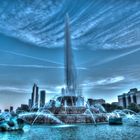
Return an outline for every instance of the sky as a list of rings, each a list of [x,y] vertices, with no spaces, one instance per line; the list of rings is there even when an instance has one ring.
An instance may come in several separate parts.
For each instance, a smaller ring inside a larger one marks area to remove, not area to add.
[[[139,73],[140,66],[139,62],[140,50],[140,13],[139,9],[140,5],[140,0],[124,0],[126,1],[118,0],[68,0],[36,0],[32,1],[24,0],[3,0],[0,5],[0,109],[9,108],[10,105],[16,107],[24,103],[28,103],[28,99],[31,97],[32,87],[34,83],[37,83],[40,89],[46,90],[46,101],[61,93],[61,88],[64,87],[64,34],[65,16],[68,12],[70,19],[70,24],[71,38],[75,64],[77,69],[77,76],[78,86],[81,88],[83,96],[87,98],[94,98],[92,99],[102,98],[109,102],[117,101],[117,96],[123,93],[128,92],[130,88],[136,88],[140,89],[140,71]]]

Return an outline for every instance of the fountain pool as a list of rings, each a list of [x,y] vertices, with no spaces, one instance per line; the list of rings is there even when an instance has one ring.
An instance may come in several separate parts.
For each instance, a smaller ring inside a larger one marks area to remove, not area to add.
[[[126,125],[118,126],[110,126],[107,124],[100,124],[96,126],[92,124],[75,124],[71,125],[34,125],[30,127],[26,126],[25,127],[24,131],[10,132],[11,133],[8,132],[0,133],[0,140],[39,140],[37,139],[44,140],[104,140],[110,140],[108,139],[115,140],[139,140],[140,138],[140,127],[136,126],[130,126]]]

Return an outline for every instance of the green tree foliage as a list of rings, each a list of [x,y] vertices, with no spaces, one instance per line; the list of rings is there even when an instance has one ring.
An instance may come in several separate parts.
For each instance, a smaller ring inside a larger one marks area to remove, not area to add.
[[[134,103],[131,103],[127,108],[136,112],[140,112],[140,106]]]
[[[102,104],[104,108],[105,108],[107,112],[111,112],[117,109],[124,109],[120,106],[118,106],[113,104],[105,103],[106,104]]]

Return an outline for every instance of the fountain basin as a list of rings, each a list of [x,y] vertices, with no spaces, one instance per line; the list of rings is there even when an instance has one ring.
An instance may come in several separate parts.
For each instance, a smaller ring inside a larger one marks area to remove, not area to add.
[[[95,113],[93,108],[92,110],[91,108],[91,113],[88,112],[87,114],[86,109],[85,107],[66,107],[68,108],[60,107],[54,108],[47,108],[42,111],[44,112],[33,112],[19,115],[21,119],[22,119],[26,122],[32,124],[60,124],[64,123],[66,124],[83,123],[94,123],[103,122],[107,122],[107,118],[106,114],[102,113]],[[92,116],[91,114],[92,112]]]
[[[29,116],[28,115],[20,117],[26,122],[32,124],[34,121],[34,124],[59,124],[63,123],[67,124],[82,123],[94,123],[93,118],[92,119],[91,115],[77,114],[63,114],[59,115],[54,115],[56,119],[57,117],[57,119],[61,121],[56,121],[55,119],[48,117],[50,116],[44,116],[42,115],[38,116],[38,118],[37,115]],[[107,122],[106,117],[105,117],[98,115],[99,116],[95,119],[96,121],[96,123],[101,122]],[[36,116],[37,118],[36,120]]]

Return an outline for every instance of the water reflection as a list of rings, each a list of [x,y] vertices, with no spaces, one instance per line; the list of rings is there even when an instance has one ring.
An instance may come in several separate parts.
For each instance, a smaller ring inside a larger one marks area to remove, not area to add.
[[[23,131],[13,132],[0,133],[0,140],[109,140],[111,137],[111,140],[139,140],[140,136],[140,127],[136,126],[130,126],[126,125],[118,126],[110,126],[106,124],[102,125],[97,125],[97,126],[90,124],[92,125],[86,125],[88,124],[84,125],[61,125],[53,126],[39,125],[28,127]]]

